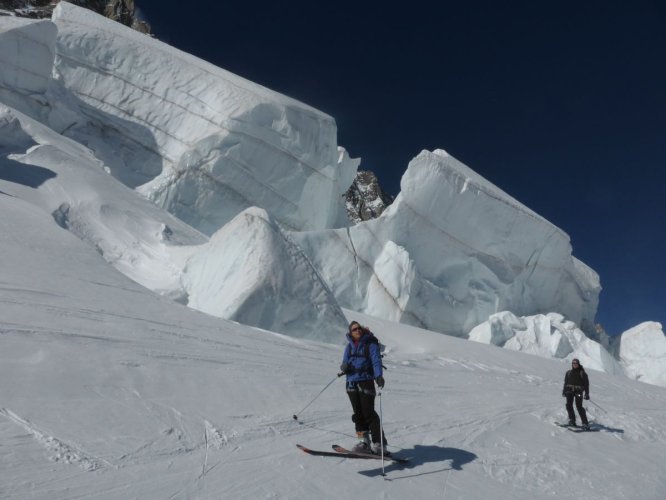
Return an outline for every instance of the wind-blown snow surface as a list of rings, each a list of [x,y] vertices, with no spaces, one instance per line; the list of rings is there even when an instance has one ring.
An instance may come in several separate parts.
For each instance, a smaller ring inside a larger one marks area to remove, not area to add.
[[[662,499],[666,481],[662,460],[666,437],[666,389],[590,370],[592,400],[606,411],[589,404],[590,415],[599,423],[600,432],[579,435],[551,424],[565,417],[560,387],[567,364],[348,313],[370,326],[387,346],[387,385],[382,396],[383,423],[391,446],[412,460],[407,466],[386,465],[387,480],[380,478],[381,462],[310,457],[295,449],[296,442],[326,450],[332,443],[351,444],[354,440],[349,406],[342,381],[334,379],[343,348],[273,334],[204,315],[149,292],[116,271],[90,246],[56,225],[48,212],[25,198],[28,186],[9,194],[12,183],[4,181],[0,187],[0,426],[0,497],[10,499],[93,498],[355,498],[360,490],[372,498],[525,499],[562,497],[571,494],[588,499]],[[295,420],[291,419],[331,380],[337,381]]]

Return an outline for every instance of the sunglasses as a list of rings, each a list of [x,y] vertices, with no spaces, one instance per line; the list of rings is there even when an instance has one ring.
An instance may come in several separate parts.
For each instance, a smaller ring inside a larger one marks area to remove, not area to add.
[[[362,330],[358,327],[355,327],[350,330],[352,332],[358,331],[360,331]]]

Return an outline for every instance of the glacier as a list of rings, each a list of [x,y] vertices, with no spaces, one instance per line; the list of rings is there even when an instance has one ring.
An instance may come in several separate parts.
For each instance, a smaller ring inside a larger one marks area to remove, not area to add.
[[[336,143],[335,119],[307,105],[239,77],[79,7],[61,1],[49,22],[0,16],[0,136],[2,180],[15,184],[6,192],[26,199],[48,212],[53,222],[92,246],[104,259],[138,284],[192,308],[271,331],[336,343],[345,321],[341,308],[532,354],[563,359],[576,355],[590,367],[661,385],[663,356],[648,361],[642,344],[659,347],[663,337],[660,327],[640,328],[620,342],[595,342],[591,337],[600,289],[598,274],[574,257],[568,235],[442,150],[423,151],[408,164],[397,200],[378,218],[352,225],[345,213],[344,196],[361,162]]]
[[[262,205],[261,187],[249,188],[250,204],[237,203],[220,218],[205,219],[204,205],[191,204],[192,225],[147,197],[171,166],[151,131],[123,111],[101,107],[96,98],[114,94],[104,74],[94,100],[69,88],[58,72],[59,24],[0,16],[0,471],[0,495],[4,498],[295,498],[351,497],[368,490],[381,497],[523,500],[552,498],[570,490],[586,498],[662,499],[666,480],[664,466],[666,390],[666,341],[661,323],[645,322],[617,337],[590,339],[573,319],[593,317],[599,277],[571,256],[569,237],[441,151],[424,152],[408,167],[400,200],[376,220],[339,228],[332,188],[317,187],[318,204],[294,211]],[[344,340],[344,323],[357,320],[377,334],[386,348],[382,416],[391,450],[410,457],[407,467],[387,466],[384,482],[380,462],[310,457],[295,449],[296,442],[328,450],[333,439],[344,445],[355,440],[344,383],[336,375]],[[589,370],[592,399],[588,411],[597,431],[583,436],[552,425],[566,416],[560,387],[571,356],[577,356]],[[73,13],[73,43],[103,57],[95,32],[117,29],[62,3],[59,14]],[[340,179],[359,164],[342,149],[335,147]],[[544,280],[553,280],[573,294],[563,298],[556,289],[534,290]],[[168,188],[179,197],[200,194],[175,180]],[[133,103],[113,95],[114,106],[142,107],[137,93]],[[440,325],[446,336],[405,323]],[[516,248],[513,238],[524,238],[531,248]],[[90,67],[80,74],[95,75],[100,68]],[[306,407],[298,423],[291,415]]]
[[[354,498],[362,489],[387,498],[532,500],[553,498],[571,490],[586,498],[662,500],[666,477],[662,460],[666,438],[666,389],[599,372],[590,372],[592,399],[607,411],[591,406],[588,413],[598,422],[598,432],[580,435],[552,425],[566,415],[560,392],[566,366],[561,360],[545,359],[432,332],[351,311],[344,312],[373,330],[387,347],[383,416],[390,449],[412,459],[407,467],[386,466],[387,480],[382,480],[380,462],[310,457],[295,449],[296,442],[327,450],[333,441],[346,445],[355,439],[344,382],[335,376],[343,346],[289,337],[210,316],[150,292],[111,267],[93,247],[56,225],[49,213],[25,198],[17,183],[0,179],[0,310],[0,492],[7,499],[102,498],[108,499],[221,498],[327,498],[332,490],[337,497]],[[333,384],[295,422],[291,415],[305,406],[332,378]]]

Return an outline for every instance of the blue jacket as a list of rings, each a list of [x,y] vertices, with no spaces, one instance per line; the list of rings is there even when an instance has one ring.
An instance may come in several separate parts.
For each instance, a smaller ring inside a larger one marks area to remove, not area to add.
[[[350,334],[346,334],[349,343],[345,349],[342,364],[348,366],[349,370],[346,375],[347,382],[357,382],[375,379],[383,375],[379,343],[371,341],[372,333],[366,332],[360,338],[358,344],[355,344]],[[366,357],[366,343],[368,346],[368,357]]]

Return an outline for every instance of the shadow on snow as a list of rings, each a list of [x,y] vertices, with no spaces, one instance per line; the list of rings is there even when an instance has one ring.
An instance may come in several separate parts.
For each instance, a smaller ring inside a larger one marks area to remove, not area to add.
[[[609,427],[604,425],[597,422],[592,422],[590,427],[594,430],[597,430],[605,432],[614,433],[618,433],[622,434],[624,433],[624,429],[616,428]]]
[[[33,188],[37,188],[50,179],[56,177],[56,173],[49,169],[42,167],[33,165],[25,164],[10,160],[4,160],[0,166],[0,180],[3,180]]]
[[[393,480],[415,477],[442,472],[449,470],[462,470],[463,465],[471,462],[477,458],[476,454],[461,449],[448,447],[415,445],[412,449],[404,449],[396,453],[396,456],[409,458],[409,462],[405,463],[388,462],[384,469],[387,472],[399,470],[413,469],[424,464],[450,461],[449,466],[438,470],[390,478]],[[381,475],[382,471],[382,467],[358,473],[370,477]]]

